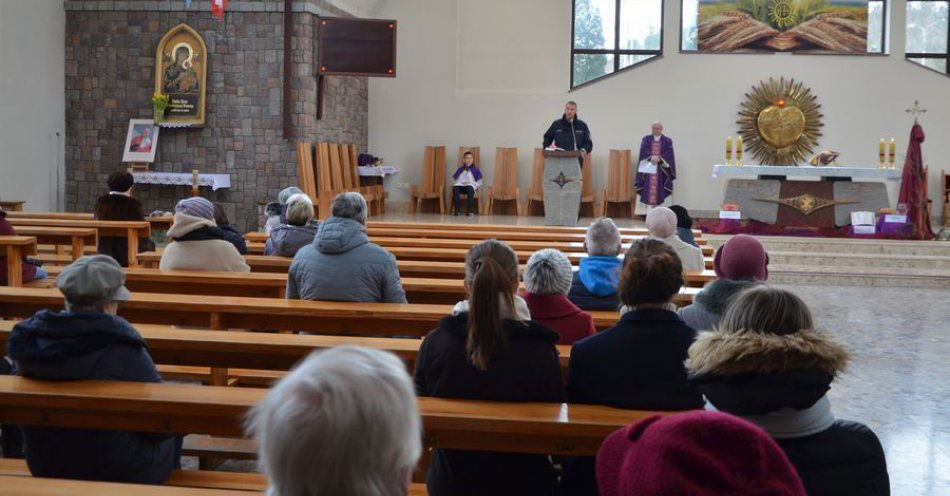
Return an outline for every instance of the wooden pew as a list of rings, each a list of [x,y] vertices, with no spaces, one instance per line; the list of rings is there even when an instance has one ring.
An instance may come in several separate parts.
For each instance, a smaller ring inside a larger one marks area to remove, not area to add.
[[[560,226],[526,225],[486,224],[451,223],[431,223],[411,222],[377,221],[369,220],[366,225],[370,229],[377,227],[393,228],[428,229],[457,229],[469,231],[506,231],[514,233],[530,232],[553,233],[586,234],[587,226]],[[618,229],[622,235],[645,235],[649,232],[644,227],[625,228],[622,227]],[[694,235],[701,235],[701,231],[694,229]]]
[[[86,247],[97,247],[98,243],[98,231],[94,228],[23,226],[16,227],[17,234],[27,236],[33,236],[37,238],[37,242],[43,244],[51,244],[59,246],[71,246],[72,261],[80,258],[85,252]]]
[[[452,305],[369,303],[293,300],[273,298],[254,298],[219,296],[204,296],[197,298],[191,295],[144,293],[133,293],[130,299],[120,305],[119,314],[131,322],[162,324],[218,329],[259,329],[305,331],[326,334],[384,336],[422,336],[436,327],[441,318],[451,313]],[[58,309],[63,307],[63,296],[56,288],[18,288],[0,287],[0,318],[25,318],[44,308]],[[619,313],[611,311],[595,311],[590,313],[598,330],[613,326],[619,319]],[[687,299],[697,292],[698,288],[684,288],[680,294],[682,299]]]
[[[125,496],[133,494],[139,496],[238,496],[261,495],[262,491],[254,491],[219,489],[210,489],[190,487],[154,486],[149,485],[58,479],[18,476],[0,476],[0,496]]]
[[[32,477],[25,460],[21,459],[0,458],[0,496],[10,495],[63,496],[124,496],[134,494],[150,495],[155,488],[175,489],[179,492],[155,494],[184,495],[216,495],[221,493],[204,491],[210,489],[229,490],[225,494],[230,495],[232,490],[236,496],[246,496],[260,494],[268,488],[266,477],[260,473],[210,471],[204,470],[174,470],[162,486],[150,486],[78,481],[59,479],[44,479]],[[428,493],[424,484],[414,483],[410,487],[409,496],[424,496]],[[30,481],[17,480],[12,477],[30,478]]]
[[[0,200],[0,208],[8,212],[19,212],[23,210],[23,205],[27,202],[23,201]]]
[[[149,238],[151,231],[150,223],[146,221],[110,221],[88,220],[73,220],[38,218],[12,218],[8,219],[15,228],[22,226],[63,227],[96,228],[100,236],[126,237],[128,242],[129,266],[133,267],[138,265],[137,254],[138,254],[139,238]]]
[[[149,354],[157,364],[226,368],[288,371],[295,363],[314,350],[346,345],[357,345],[391,352],[404,361],[411,374],[414,367],[422,339],[280,334],[231,331],[214,331],[180,328],[164,325],[135,323],[134,327],[147,342]],[[0,350],[3,350],[17,321],[0,321]],[[562,369],[566,370],[569,362],[571,345],[557,345]]]
[[[452,278],[461,280],[464,276],[464,261],[437,261],[397,260],[397,266],[403,278]],[[259,255],[246,255],[245,260],[251,268],[252,273],[274,273],[287,274],[292,260],[291,258]],[[700,287],[716,279],[715,273],[709,268],[700,273],[685,273],[687,286],[694,287]],[[140,254],[141,265],[145,267],[158,268],[162,252],[145,252]],[[56,268],[50,268],[55,274]],[[520,268],[524,270],[524,263]]]
[[[191,434],[205,434],[230,437],[244,437],[243,420],[248,409],[261,401],[267,391],[261,389],[107,381],[40,381],[12,376],[0,376],[0,422],[19,424]],[[617,429],[653,415],[673,413],[635,410],[623,410],[602,406],[553,403],[513,403],[420,397],[418,401],[424,429],[424,443],[427,447],[567,455],[595,455],[605,437]]]
[[[21,236],[0,236],[0,248],[6,256],[7,285],[11,287],[19,287],[23,285],[22,273],[23,267],[23,257],[36,254],[37,240],[34,236]]]
[[[501,228],[497,230],[467,230],[465,225],[458,225],[458,229],[447,226],[443,229],[433,228],[379,227],[369,227],[366,232],[371,238],[378,237],[403,237],[445,239],[466,240],[478,241],[492,238],[512,242],[518,241],[551,242],[569,242],[584,243],[586,235],[582,233],[511,232]],[[267,241],[269,234],[262,232],[249,232],[244,236],[247,241],[253,243],[263,243]],[[626,242],[630,242],[643,237],[646,233],[641,234],[621,234],[622,240]],[[698,244],[705,245],[707,241],[698,236],[696,240]]]
[[[66,212],[46,212],[24,211],[15,211],[17,212],[7,211],[8,217],[11,219],[16,218],[47,219],[70,220],[94,220],[94,214],[90,213]]]

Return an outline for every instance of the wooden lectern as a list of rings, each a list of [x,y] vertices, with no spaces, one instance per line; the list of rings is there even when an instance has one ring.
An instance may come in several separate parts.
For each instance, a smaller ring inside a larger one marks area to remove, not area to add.
[[[583,188],[583,184],[579,160],[582,156],[581,151],[560,151],[544,150],[543,155],[545,159],[543,181],[545,224],[553,226],[575,226],[578,220],[580,202]]]

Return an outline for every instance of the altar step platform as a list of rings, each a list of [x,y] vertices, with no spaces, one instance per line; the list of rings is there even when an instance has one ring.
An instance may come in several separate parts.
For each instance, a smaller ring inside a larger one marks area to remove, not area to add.
[[[902,241],[835,238],[805,238],[778,236],[755,236],[763,243],[770,256],[769,282],[779,284],[800,284],[837,286],[904,287],[950,289],[950,243],[927,241]],[[704,238],[711,246],[718,247],[732,236],[704,234]]]

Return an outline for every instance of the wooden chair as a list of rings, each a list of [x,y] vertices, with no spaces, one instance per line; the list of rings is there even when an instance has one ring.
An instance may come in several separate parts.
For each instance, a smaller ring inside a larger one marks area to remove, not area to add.
[[[543,185],[544,163],[543,148],[535,148],[534,151],[532,171],[532,179],[531,184],[528,188],[524,215],[544,215],[543,196]],[[540,207],[540,210],[532,207]]]
[[[412,185],[410,192],[410,198],[409,213],[416,213],[417,205],[422,203],[426,200],[437,200],[438,209],[440,214],[445,214],[445,185],[446,153],[445,146],[425,146],[422,177],[422,185]]]
[[[299,181],[301,190],[311,198],[315,204],[318,202],[318,195],[316,173],[314,166],[314,147],[312,143],[306,142],[301,142],[296,144],[296,149]]]
[[[354,189],[351,191],[358,191],[363,195],[367,202],[371,212],[380,215],[385,212],[385,200],[386,194],[382,184],[374,184],[362,187],[358,169],[358,150],[355,144],[344,145],[341,149],[342,159],[345,168],[350,174],[350,180]]]
[[[633,186],[633,174],[631,166],[631,149],[610,150],[609,157],[607,188],[602,191],[602,198],[601,215],[618,217],[627,215],[616,214],[617,210],[611,212],[610,206],[621,207],[621,213],[629,207],[629,217],[634,217],[636,209],[636,192]]]
[[[521,215],[521,197],[518,185],[518,169],[517,148],[511,148],[497,147],[496,156],[491,187],[486,191],[486,202],[485,213],[492,214],[494,210],[495,202],[514,202],[514,215]],[[510,205],[503,212],[511,212]]]
[[[596,194],[594,191],[592,176],[592,159],[591,154],[586,154],[583,161],[582,174],[583,187],[580,205],[580,216],[600,217],[601,210],[599,205],[596,200]]]
[[[460,146],[458,152],[457,167],[461,167],[466,152],[471,152],[474,158],[474,162],[484,173],[485,169],[481,164],[480,155],[480,146]],[[476,190],[475,199],[476,211],[481,214],[485,213],[487,202],[482,201],[483,196],[482,191],[485,188],[483,187]],[[449,181],[450,191],[446,196],[446,210],[452,210],[452,196],[451,189],[454,181],[450,174],[448,177]]]

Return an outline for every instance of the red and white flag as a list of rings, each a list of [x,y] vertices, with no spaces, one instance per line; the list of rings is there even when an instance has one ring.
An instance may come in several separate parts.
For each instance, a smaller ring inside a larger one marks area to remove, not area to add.
[[[227,0],[212,0],[211,5],[211,14],[219,19],[223,19],[224,13],[227,7]]]

